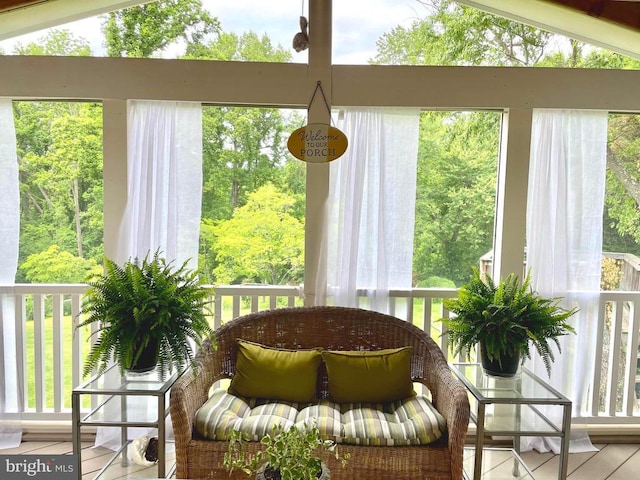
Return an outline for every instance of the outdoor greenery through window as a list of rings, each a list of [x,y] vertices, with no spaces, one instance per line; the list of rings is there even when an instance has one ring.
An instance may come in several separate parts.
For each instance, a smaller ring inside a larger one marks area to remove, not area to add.
[[[174,59],[259,62],[307,62],[307,52],[295,52],[291,47],[292,36],[300,30],[298,17],[301,13],[299,0],[279,0],[277,10],[268,2],[240,2],[229,0],[174,0],[151,2],[77,21],[58,27],[17,37],[0,43],[0,54],[23,55],[51,55]],[[283,15],[282,11],[291,12],[287,17]]]
[[[89,273],[101,268],[103,253],[102,105],[98,103],[78,102],[41,102],[15,101],[14,106],[14,121],[16,130],[20,181],[21,228],[18,272],[15,280],[20,283],[83,283]]]
[[[413,285],[419,287],[458,287],[469,278],[471,265],[478,265],[481,257],[492,250],[499,139],[501,114],[496,112],[423,112],[421,116],[419,140],[417,189],[413,270],[414,274]]]
[[[83,283],[90,273],[102,271],[103,249],[102,105],[98,103],[80,102],[39,102],[17,101],[13,103],[20,179],[20,237],[19,260],[16,282],[42,284]],[[52,316],[53,304],[49,296],[28,296],[26,306],[25,344],[26,372],[34,372],[36,359],[35,346],[37,336],[42,335],[43,355],[49,362],[54,358],[54,330]],[[63,342],[63,354],[67,365],[71,365],[71,336],[73,332],[73,320],[70,314],[70,303],[66,301],[62,304],[63,311],[62,330],[68,334],[68,341]],[[46,396],[46,405],[53,405],[54,368],[50,362],[42,373]],[[26,377],[27,391],[25,400],[31,409],[35,404],[36,378],[30,373]],[[34,308],[44,308],[44,323],[40,332],[35,331]],[[72,368],[63,369],[65,387],[71,389]],[[65,401],[70,408],[69,395]]]
[[[640,114],[610,114],[608,125],[607,172],[605,192],[605,200],[603,234],[603,251],[601,289],[609,291],[640,291],[640,199]],[[606,396],[607,388],[606,381],[611,378],[610,369],[617,368],[618,382],[614,387],[616,410],[622,410],[627,372],[627,368],[636,369],[635,396],[640,400],[640,359],[636,360],[636,364],[628,366],[627,359],[631,353],[626,342],[621,343],[616,357],[611,342],[615,329],[621,329],[624,339],[632,338],[633,333],[630,327],[637,324],[632,321],[633,311],[631,304],[618,304],[609,301],[605,306],[605,323],[603,327],[603,362],[601,367],[602,383],[600,387],[600,411],[605,411],[610,401]],[[640,405],[635,405],[636,412]]]
[[[303,282],[306,166],[286,152],[286,136],[305,122],[304,110],[203,105],[203,190],[199,261],[203,275],[213,284],[299,285]],[[94,102],[19,101],[14,103],[20,174],[21,213],[20,256],[16,283],[83,283],[90,273],[101,270],[103,255],[102,105]],[[413,287],[458,287],[483,255],[491,251],[495,210],[496,180],[501,112],[445,112],[423,111],[420,120],[413,268]],[[339,63],[372,63],[386,65],[474,65],[603,68],[639,68],[637,61],[444,0],[405,3],[417,7],[396,25],[387,25],[367,47],[352,40],[362,27],[347,21],[350,9],[364,11],[364,2],[338,2],[334,9],[334,58]],[[0,53],[26,55],[154,57],[226,61],[292,62],[306,60],[306,55],[291,51],[290,40],[298,29],[300,2],[289,1],[291,14],[274,27],[248,21],[245,1],[217,9],[205,0],[182,0],[173,2],[156,2],[93,19],[98,38],[87,39],[65,28],[39,33],[38,40],[2,45]],[[640,191],[640,115],[615,113],[609,116],[609,141],[604,221],[602,290],[640,290]],[[52,304],[47,300],[45,307],[44,357],[53,357]],[[615,327],[629,333],[629,309],[624,310],[622,327],[614,324],[616,312],[609,306],[604,342]],[[607,349],[603,369],[619,364],[619,379],[625,378],[627,348],[623,346],[619,363]],[[34,372],[34,324],[27,321],[27,372]],[[232,7],[248,23],[227,24],[224,16]],[[65,302],[64,331],[69,338],[73,323]],[[28,405],[33,406],[35,378],[28,378]],[[33,301],[27,301],[27,320],[32,319]],[[71,357],[71,345],[65,338],[65,357]],[[51,367],[46,369],[46,384],[53,382]],[[168,22],[158,9],[167,7],[170,18]],[[618,399],[623,397],[621,384]]]
[[[334,64],[426,65],[456,65],[587,68],[640,68],[638,61],[556,34],[522,24],[449,0],[381,0],[377,2],[359,1],[333,2],[332,60]],[[25,55],[66,55],[213,60],[223,61],[307,63],[308,51],[296,52],[292,47],[293,36],[300,31],[299,16],[309,16],[308,3],[295,0],[280,0],[276,3],[244,0],[174,0],[153,2],[89,18],[51,29],[0,42],[0,54]],[[366,22],[361,21],[363,13],[368,17]]]
[[[596,68],[639,69],[639,61],[556,34],[516,22],[449,0],[426,0],[410,4],[416,9],[414,17],[405,21],[382,34],[376,42],[377,51],[369,63],[385,65],[448,65],[473,66],[533,67]]]
[[[286,144],[289,134],[304,122],[304,117],[298,112],[273,108],[205,107],[203,113],[203,193],[199,267],[212,284],[240,284],[245,283],[278,285],[302,283],[304,268],[304,229],[306,168],[304,163],[297,160],[287,151]]]

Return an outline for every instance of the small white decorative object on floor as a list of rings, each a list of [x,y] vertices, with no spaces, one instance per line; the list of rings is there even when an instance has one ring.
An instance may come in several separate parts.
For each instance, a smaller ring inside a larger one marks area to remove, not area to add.
[[[130,451],[131,458],[136,464],[147,467],[155,465],[158,461],[157,450],[157,437],[148,435],[136,438],[132,441]],[[153,447],[155,442],[155,454]]]

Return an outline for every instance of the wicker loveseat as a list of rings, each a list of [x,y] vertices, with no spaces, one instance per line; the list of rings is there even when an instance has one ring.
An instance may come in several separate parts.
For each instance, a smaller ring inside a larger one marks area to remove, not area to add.
[[[367,310],[342,307],[302,307],[271,310],[247,315],[229,322],[215,331],[218,349],[212,349],[210,341],[206,341],[196,357],[199,364],[196,376],[189,370],[179,379],[171,390],[170,411],[174,431],[177,467],[177,478],[200,479],[207,478],[222,479],[230,477],[222,465],[222,458],[228,447],[228,442],[205,439],[194,428],[196,412],[207,400],[211,385],[218,380],[234,377],[238,338],[281,348],[296,349],[321,348],[335,350],[381,350],[408,346],[412,346],[411,373],[413,381],[424,384],[431,393],[433,404],[446,420],[446,433],[437,441],[428,445],[406,446],[382,446],[340,445],[341,452],[349,452],[351,457],[345,469],[328,461],[333,480],[399,480],[403,479],[462,480],[463,449],[469,420],[469,404],[466,390],[452,375],[438,345],[420,329],[398,318]],[[326,372],[318,383],[318,398],[326,398],[328,394]],[[248,478],[243,472],[233,471],[232,479]],[[260,449],[260,442],[251,442],[252,448]]]

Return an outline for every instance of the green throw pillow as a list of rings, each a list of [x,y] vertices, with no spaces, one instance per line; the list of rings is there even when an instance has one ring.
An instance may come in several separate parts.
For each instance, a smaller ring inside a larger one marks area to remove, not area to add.
[[[339,403],[367,402],[373,403],[394,401],[415,395],[410,372],[411,364],[412,346],[393,349],[388,349],[376,351],[322,351],[322,357],[326,365],[329,382],[329,394],[332,400]]]
[[[318,369],[322,361],[319,349],[303,350],[290,350],[274,348],[243,340],[238,339],[238,351],[236,361],[236,371],[229,388],[229,393],[243,397],[260,398],[298,402],[310,402],[316,400],[316,392]]]

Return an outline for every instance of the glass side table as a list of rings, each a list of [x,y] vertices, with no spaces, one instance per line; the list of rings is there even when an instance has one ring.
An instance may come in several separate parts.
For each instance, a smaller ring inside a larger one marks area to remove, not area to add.
[[[482,457],[481,480],[535,480],[533,475],[526,466],[518,454],[513,449],[501,448],[484,448]],[[464,452],[464,480],[470,480],[472,478],[468,472],[474,472],[475,452],[475,447],[465,447]]]
[[[504,437],[512,437],[515,455],[519,458],[521,437],[531,436],[540,437],[559,437],[561,446],[558,479],[565,480],[567,474],[571,416],[571,401],[526,368],[521,368],[517,376],[512,378],[503,378],[486,375],[479,363],[454,363],[451,367],[454,374],[463,383],[470,393],[471,419],[476,424],[476,436],[472,480],[480,480],[483,476],[483,449],[485,436]]]
[[[116,467],[120,475],[128,476],[144,468],[129,461],[128,448],[132,440],[128,436],[129,427],[157,428],[158,446],[158,461],[152,469],[157,469],[157,477],[163,478],[172,474],[173,463],[168,455],[165,422],[168,415],[169,391],[171,387],[179,377],[181,372],[174,372],[162,378],[156,370],[142,374],[126,374],[122,377],[116,364],[106,371],[97,375],[72,390],[73,451],[78,457],[78,479],[82,480],[82,464],[80,439],[82,427],[89,426],[116,427],[120,429],[120,448],[96,477],[96,479],[107,479],[111,468]],[[91,404],[89,411],[83,410],[86,404]]]

